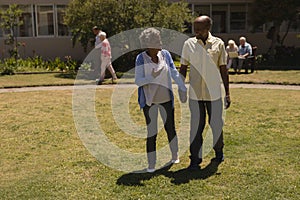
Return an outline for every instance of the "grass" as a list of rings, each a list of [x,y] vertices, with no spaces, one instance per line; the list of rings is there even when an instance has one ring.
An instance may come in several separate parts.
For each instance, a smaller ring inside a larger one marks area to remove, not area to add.
[[[192,173],[183,169],[189,165],[188,152],[181,156],[181,163],[153,174],[133,174],[122,172],[106,166],[95,159],[83,145],[76,131],[72,114],[72,90],[13,93],[0,93],[0,130],[1,141],[0,156],[0,199],[252,199],[300,199],[299,163],[300,123],[299,106],[300,96],[299,91],[256,89],[231,89],[232,107],[227,111],[226,124],[224,128],[226,161],[217,167],[209,164],[212,153],[205,157],[201,171]],[[124,149],[137,152],[144,151],[145,141],[125,134],[116,124],[110,111],[112,89],[98,89],[96,95],[96,115],[110,140]],[[134,93],[129,104],[130,114],[135,122],[143,124],[144,120],[136,102],[136,93]],[[166,143],[166,134],[161,132],[158,140],[159,146]],[[180,116],[178,102],[176,102],[176,121],[178,129]]]
[[[300,70],[280,71],[262,70],[258,70],[253,73],[250,74],[230,75],[230,82],[235,83],[256,83],[271,84],[300,85],[300,81],[299,76],[300,78]],[[234,72],[232,71],[234,70],[230,69],[230,73]],[[241,71],[244,72],[244,70]]]
[[[45,74],[28,74],[24,75],[22,74],[10,76],[0,76],[0,88],[18,87],[29,86],[44,86],[57,85],[55,86],[62,85],[73,85],[75,77],[71,75],[55,73],[47,73]]]
[[[72,74],[68,74],[62,73],[63,74],[55,73],[50,73],[48,74],[34,74],[22,75],[4,76],[0,76],[0,88],[22,87],[31,86],[48,86],[55,85],[53,86],[62,85],[73,85],[76,75]],[[299,77],[300,75],[300,71],[295,70],[285,71],[279,71],[261,70],[255,72],[251,74],[230,75],[230,83],[256,83],[279,84],[285,84],[300,85],[300,81]],[[131,76],[127,78],[122,78],[118,81],[121,83],[133,83],[133,79],[131,74]],[[94,80],[83,80],[83,83],[86,84],[94,83]],[[107,79],[103,84],[109,84],[111,80]],[[119,76],[122,76],[122,73],[118,73]]]

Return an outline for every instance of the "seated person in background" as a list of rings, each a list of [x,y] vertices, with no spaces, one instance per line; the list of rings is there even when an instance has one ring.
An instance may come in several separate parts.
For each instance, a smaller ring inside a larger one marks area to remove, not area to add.
[[[246,59],[247,57],[252,55],[252,48],[250,44],[246,42],[246,38],[244,37],[240,37],[239,42],[240,40],[240,44],[238,50],[238,55],[239,53],[238,60],[238,69],[237,73],[239,74],[241,70],[241,69],[244,65],[246,69],[246,73],[248,72],[247,59]]]
[[[226,48],[226,51],[228,55],[227,62],[227,69],[230,69],[231,65],[232,65],[235,71],[237,71],[237,65],[238,51],[238,47],[235,43],[234,40],[230,40],[229,39],[228,44]]]

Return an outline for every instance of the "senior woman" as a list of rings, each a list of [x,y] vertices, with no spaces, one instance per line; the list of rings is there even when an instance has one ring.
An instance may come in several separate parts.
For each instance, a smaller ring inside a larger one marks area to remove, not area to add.
[[[236,73],[237,69],[238,52],[238,47],[235,42],[234,40],[230,40],[229,39],[228,44],[226,48],[226,51],[228,55],[227,62],[227,66],[225,67],[229,70],[231,66],[232,65]]]
[[[151,173],[155,171],[156,157],[156,141],[158,130],[157,125],[158,109],[159,111],[164,123],[164,127],[166,131],[172,156],[170,161],[173,163],[179,163],[178,150],[178,141],[175,128],[174,115],[174,97],[172,89],[172,78],[178,86],[179,97],[181,102],[185,102],[186,100],[185,95],[187,90],[183,81],[181,78],[179,73],[175,67],[174,63],[170,54],[167,50],[162,49],[162,44],[160,35],[160,31],[154,28],[148,28],[143,31],[139,37],[141,45],[145,50],[136,57],[135,72],[135,83],[139,86],[138,91],[138,100],[140,107],[143,111],[147,126],[147,138],[146,145],[148,164],[147,172]]]

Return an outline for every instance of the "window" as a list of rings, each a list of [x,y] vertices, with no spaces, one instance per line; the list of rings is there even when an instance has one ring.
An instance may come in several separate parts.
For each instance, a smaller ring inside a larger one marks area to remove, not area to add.
[[[230,28],[231,32],[242,32],[246,31],[246,5],[231,5],[230,10]]]
[[[3,29],[4,28],[0,28],[0,37],[2,37],[7,34],[9,34],[9,32],[8,31]],[[1,12],[5,12],[8,8],[10,6],[6,5],[0,5],[0,10]],[[2,23],[1,16],[0,14],[0,23]]]
[[[246,19],[246,13],[244,12],[232,12],[231,15],[231,19],[230,24],[231,30],[232,32],[241,31],[245,31],[246,27],[246,22],[245,17]]]
[[[210,5],[194,5],[194,12],[195,16],[206,15],[210,16]]]
[[[300,31],[300,9],[299,9],[297,14],[296,21],[292,24],[291,31],[298,32]]]
[[[33,35],[33,21],[32,10],[33,10],[31,5],[23,5],[25,6],[20,6],[20,8],[22,11],[22,16],[20,18],[21,21],[23,21],[22,26],[21,24],[17,31],[19,37],[32,37]]]
[[[22,16],[18,19],[23,22],[20,26],[15,28],[14,32],[17,37],[23,37],[46,36],[69,36],[70,32],[68,28],[64,23],[65,11],[68,5],[19,5],[19,7],[22,11]],[[0,38],[8,34],[9,34],[9,30],[5,30],[0,28]],[[0,10],[5,11],[9,6],[7,5],[0,5]],[[1,17],[0,20],[1,23]]]
[[[67,6],[63,5],[57,5],[57,22],[58,36],[67,36],[69,35],[69,31],[66,25],[64,24],[65,10]]]
[[[291,21],[291,22],[287,20],[282,22],[280,29],[281,32],[286,32],[288,30],[290,32],[299,32],[300,28],[300,16],[297,16],[297,17],[295,21]],[[289,26],[289,30],[288,28]]]
[[[53,5],[37,5],[36,7],[37,25],[37,35],[40,36],[54,36],[54,12]]]
[[[212,18],[213,22],[212,31],[215,33],[225,33],[227,32],[227,28],[226,24],[228,5],[213,5],[212,8]]]

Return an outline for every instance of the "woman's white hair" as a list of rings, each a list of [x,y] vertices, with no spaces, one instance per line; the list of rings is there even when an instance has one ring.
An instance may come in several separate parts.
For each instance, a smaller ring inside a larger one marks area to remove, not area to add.
[[[154,28],[148,28],[144,30],[139,37],[139,38],[141,45],[142,48],[161,48],[162,46],[161,38],[160,35],[160,31]]]
[[[228,44],[236,45],[236,44],[234,40],[230,40],[229,39]]]

